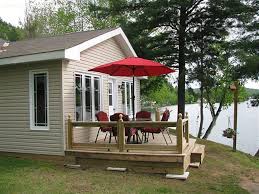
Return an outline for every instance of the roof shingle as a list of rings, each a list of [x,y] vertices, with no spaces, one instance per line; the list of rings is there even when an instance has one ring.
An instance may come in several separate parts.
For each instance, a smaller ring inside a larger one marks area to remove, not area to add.
[[[5,52],[1,52],[0,55],[0,59],[4,58],[27,55],[31,54],[42,53],[61,50],[67,49],[94,38],[111,31],[117,29],[115,28],[111,28],[109,29],[97,30],[80,32],[70,33],[62,35],[56,36],[47,37],[31,39],[13,42],[10,42],[9,46],[7,47]]]

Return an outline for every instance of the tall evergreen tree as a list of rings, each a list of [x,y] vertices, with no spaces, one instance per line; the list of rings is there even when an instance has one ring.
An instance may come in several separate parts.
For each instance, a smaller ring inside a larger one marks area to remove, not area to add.
[[[237,28],[253,17],[255,9],[254,7],[256,0],[249,0],[245,1],[239,0],[158,0],[154,1],[148,0],[131,1],[127,0],[109,0],[109,7],[98,7],[99,10],[103,10],[100,15],[110,14],[118,18],[125,18],[127,15],[127,21],[121,24],[134,46],[139,56],[157,60],[164,63],[169,66],[179,68],[178,83],[178,112],[185,113],[185,89],[186,69],[193,61],[192,54],[197,43],[195,37],[202,39],[205,37],[210,37],[210,40],[223,40],[228,33],[228,29],[233,28]],[[202,37],[200,34],[202,30]]]

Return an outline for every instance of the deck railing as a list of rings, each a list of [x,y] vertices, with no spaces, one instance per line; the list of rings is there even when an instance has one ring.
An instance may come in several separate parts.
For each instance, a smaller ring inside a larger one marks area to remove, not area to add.
[[[177,122],[161,121],[122,121],[122,115],[120,115],[120,119],[116,122],[117,121],[103,122],[89,122],[71,121],[70,115],[68,119],[67,136],[67,149],[99,149],[116,150],[122,152],[133,150],[144,151],[173,151],[177,153],[182,154],[184,149],[189,143],[189,126],[188,115],[182,120],[182,114],[179,114],[178,117]],[[125,144],[125,128],[140,128],[142,127],[146,127],[157,128],[155,127],[164,128],[172,127],[176,128],[176,145],[166,145],[144,144]],[[94,143],[75,143],[73,140],[74,129],[77,127],[89,128],[96,127],[117,127],[118,135],[118,141],[115,143],[100,143],[102,144]]]

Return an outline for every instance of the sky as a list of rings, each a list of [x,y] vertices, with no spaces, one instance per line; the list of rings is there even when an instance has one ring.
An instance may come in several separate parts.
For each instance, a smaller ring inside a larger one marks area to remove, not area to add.
[[[17,26],[19,25],[19,21],[23,21],[24,17],[25,7],[25,0],[0,0],[0,17],[5,21],[12,24],[12,25]]]
[[[23,21],[24,19],[25,6],[26,0],[0,0],[0,17],[5,21],[15,26],[19,26],[19,21]],[[254,88],[259,89],[259,82],[255,82],[250,80],[244,85],[249,88]],[[193,87],[197,87],[197,84],[194,84]]]

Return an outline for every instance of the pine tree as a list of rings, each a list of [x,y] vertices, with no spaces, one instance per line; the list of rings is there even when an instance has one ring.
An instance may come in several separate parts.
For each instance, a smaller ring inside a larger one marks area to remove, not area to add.
[[[160,61],[169,66],[179,68],[178,83],[178,113],[185,113],[185,99],[186,69],[194,62],[193,54],[197,44],[205,38],[205,41],[216,40],[222,42],[229,33],[229,29],[242,27],[246,22],[251,20],[254,15],[256,8],[256,0],[249,0],[245,1],[237,0],[157,0],[153,1],[149,0],[130,1],[124,0],[109,0],[109,6],[102,7],[98,7],[100,15],[110,14],[115,18],[119,18],[123,21],[122,26],[131,41],[139,56]]]

